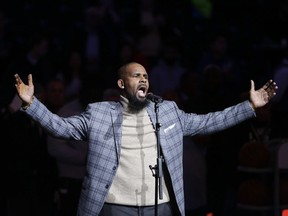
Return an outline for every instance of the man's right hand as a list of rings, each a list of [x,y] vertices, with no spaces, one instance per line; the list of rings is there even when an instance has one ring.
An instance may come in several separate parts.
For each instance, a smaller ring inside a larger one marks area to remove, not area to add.
[[[24,83],[23,82],[18,74],[16,74],[14,75],[16,83],[15,85],[17,92],[18,95],[23,102],[23,104],[24,106],[29,105],[32,103],[33,99],[34,91],[34,87],[33,83],[32,74],[29,74],[28,77],[28,85],[27,85]]]

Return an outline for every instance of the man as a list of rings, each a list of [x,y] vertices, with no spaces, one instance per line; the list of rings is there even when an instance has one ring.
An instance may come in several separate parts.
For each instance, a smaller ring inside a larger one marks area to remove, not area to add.
[[[23,102],[22,110],[41,125],[49,134],[61,139],[88,140],[89,144],[88,148],[87,167],[78,208],[78,216],[90,216],[101,215],[105,216],[148,215],[154,215],[155,191],[155,178],[150,169],[156,162],[157,154],[157,141],[156,130],[160,124],[159,132],[161,151],[164,159],[163,168],[164,179],[163,184],[163,193],[161,199],[157,200],[157,212],[161,215],[185,215],[184,208],[183,171],[183,136],[189,136],[214,133],[226,129],[255,116],[255,109],[265,106],[276,93],[276,83],[271,80],[255,92],[253,80],[251,82],[250,99],[219,112],[209,113],[205,115],[197,115],[193,113],[185,113],[177,107],[175,102],[165,100],[158,104],[159,112],[156,112],[156,102],[147,98],[149,87],[148,75],[144,67],[138,63],[132,62],[121,67],[118,72],[118,86],[121,90],[120,102],[107,101],[89,104],[84,112],[79,115],[64,118],[51,113],[34,95],[34,89],[32,75],[28,75],[28,85],[24,84],[18,74],[15,75],[17,93]]]

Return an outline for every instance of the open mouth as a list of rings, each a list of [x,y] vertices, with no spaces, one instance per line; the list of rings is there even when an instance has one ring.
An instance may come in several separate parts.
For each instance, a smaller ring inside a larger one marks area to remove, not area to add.
[[[147,87],[143,85],[141,86],[139,86],[137,90],[138,95],[139,97],[143,97],[143,99],[146,95],[146,91]]]

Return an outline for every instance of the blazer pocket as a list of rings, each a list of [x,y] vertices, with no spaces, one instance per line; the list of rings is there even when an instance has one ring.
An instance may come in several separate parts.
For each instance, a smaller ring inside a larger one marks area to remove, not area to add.
[[[164,133],[167,133],[174,128],[176,124],[175,123],[165,128],[164,127],[164,131],[163,129]]]

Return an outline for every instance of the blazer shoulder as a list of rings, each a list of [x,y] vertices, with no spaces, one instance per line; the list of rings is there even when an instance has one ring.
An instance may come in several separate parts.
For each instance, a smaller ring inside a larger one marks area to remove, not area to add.
[[[177,108],[178,110],[178,106],[176,102],[171,100],[164,100],[163,103],[163,107],[170,109],[171,108]]]
[[[120,102],[114,101],[103,101],[99,102],[94,102],[87,105],[87,109],[107,109],[111,108],[112,109],[116,109],[120,106],[121,106]]]

